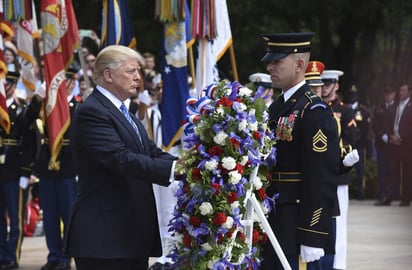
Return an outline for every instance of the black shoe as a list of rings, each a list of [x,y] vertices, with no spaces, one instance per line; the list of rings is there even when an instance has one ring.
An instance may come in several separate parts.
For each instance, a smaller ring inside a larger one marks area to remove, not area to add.
[[[161,263],[157,262],[156,263],[151,266],[150,266],[148,270],[163,270],[165,269],[165,265]]]
[[[387,200],[383,200],[379,201],[375,202],[375,204],[373,205],[378,206],[389,206],[391,205],[391,201]]]
[[[70,270],[71,268],[70,263],[65,263],[61,262],[53,269],[56,270]]]
[[[406,201],[402,201],[399,205],[401,207],[403,207],[410,206],[410,202]]]
[[[46,264],[41,267],[41,270],[55,270],[58,264],[57,262],[50,261],[49,260]]]
[[[0,269],[4,270],[8,269],[6,270],[11,269],[18,269],[19,267],[18,263],[14,262],[8,262],[6,263],[1,265],[0,268]]]

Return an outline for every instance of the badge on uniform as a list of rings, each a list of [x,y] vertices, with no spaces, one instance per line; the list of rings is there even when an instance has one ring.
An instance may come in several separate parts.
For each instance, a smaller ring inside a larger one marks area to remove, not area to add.
[[[293,128],[298,111],[296,111],[292,114],[291,114],[287,117],[281,117],[278,119],[278,123],[276,129],[276,138],[277,140],[288,141],[292,141],[293,137],[292,134]]]
[[[317,133],[313,136],[313,142],[312,147],[313,151],[318,152],[323,152],[327,151],[327,138],[323,133],[321,129],[319,129]]]

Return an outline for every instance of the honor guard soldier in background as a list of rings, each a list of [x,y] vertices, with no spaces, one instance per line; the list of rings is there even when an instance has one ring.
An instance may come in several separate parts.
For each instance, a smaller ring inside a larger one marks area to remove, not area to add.
[[[0,269],[18,269],[21,252],[21,246],[23,239],[23,231],[24,209],[26,198],[26,189],[28,185],[34,158],[31,138],[34,140],[34,132],[31,132],[26,117],[26,105],[23,100],[16,98],[15,93],[16,85],[20,75],[17,71],[9,71],[6,76],[6,82],[4,86],[6,95],[7,112],[2,111],[2,116],[8,113],[10,121],[9,131],[6,125],[0,125]],[[8,231],[6,217],[9,219],[10,230]]]
[[[353,111],[351,107],[343,103],[337,93],[339,89],[339,77],[343,75],[343,72],[339,70],[324,70],[321,76],[324,85],[322,86],[321,93],[322,97],[329,105],[332,109],[337,122],[340,136],[341,159],[353,151],[352,146],[356,141],[357,131],[354,111]],[[349,185],[352,181],[350,172],[342,173],[339,178],[339,184],[337,189],[340,215],[336,219],[336,246],[335,255],[333,259],[333,269],[346,269],[347,241],[347,214],[349,203]],[[357,160],[352,160],[349,165],[344,163],[345,167],[349,167],[357,162]],[[329,259],[324,257],[324,261]]]
[[[319,61],[310,61],[308,64],[305,74],[305,80],[306,82],[309,86],[312,92],[318,96],[321,97],[321,86],[324,85],[321,76],[325,67],[323,63]]]
[[[47,132],[45,123],[39,119],[35,122],[39,124],[38,128],[44,137],[39,158],[35,164],[34,173],[40,179],[39,184],[39,191],[40,205],[43,211],[43,220],[46,242],[48,250],[47,262],[40,270],[66,270],[71,269],[69,257],[63,254],[63,246],[66,233],[62,231],[61,220],[65,229],[67,225],[71,208],[76,198],[77,190],[76,176],[74,167],[69,134],[70,127],[63,136],[63,144],[58,157],[57,167],[49,166],[50,156],[50,149],[48,143]],[[81,103],[81,99],[77,96],[73,96],[74,78],[74,74],[78,71],[70,68],[66,73],[67,99],[71,117]],[[40,94],[44,99],[45,93]],[[37,92],[41,92],[40,88]]]
[[[269,107],[272,102],[273,102],[274,98],[274,91],[270,75],[265,73],[254,73],[249,76],[249,81],[253,83],[254,85],[263,87],[266,90],[262,93],[262,97],[264,98],[266,106]]]
[[[266,55],[260,60],[266,64],[266,68],[271,77],[273,87],[281,89],[283,93],[269,106],[270,126],[276,133],[277,163],[272,169],[271,185],[267,190],[268,196],[272,197],[277,196],[275,210],[270,213],[268,218],[272,228],[287,259],[293,270],[297,270],[299,266],[299,255],[303,264],[307,264],[307,269],[320,269],[319,259],[326,254],[334,254],[333,219],[332,209],[336,201],[336,192],[340,167],[340,154],[337,125],[330,107],[319,97],[311,92],[309,87],[305,82],[305,71],[309,61],[311,48],[310,43],[313,33],[286,33],[261,35],[267,44]],[[264,270],[284,269],[271,244],[267,243],[264,248],[262,266]]]
[[[371,149],[370,141],[369,137],[371,117],[369,111],[364,104],[361,104],[359,100],[357,87],[353,85],[350,90],[348,98],[348,103],[351,107],[354,110],[358,133],[356,142],[353,147],[357,149],[359,156],[359,162],[355,166],[356,171],[357,175],[357,193],[355,196],[357,199],[362,200],[365,198],[364,190],[365,182],[364,184],[365,166],[365,154],[370,153]]]

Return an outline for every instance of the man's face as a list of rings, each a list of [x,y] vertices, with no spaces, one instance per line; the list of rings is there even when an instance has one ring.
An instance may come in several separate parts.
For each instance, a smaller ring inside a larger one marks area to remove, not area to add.
[[[141,78],[139,72],[140,66],[136,60],[131,59],[126,61],[117,69],[108,69],[109,74],[108,74],[111,85],[111,90],[113,94],[117,96],[120,100],[124,100],[132,96],[135,96],[139,87]]]
[[[410,94],[409,90],[408,85],[401,85],[399,91],[399,98],[401,101],[407,99],[410,95]]]
[[[296,70],[297,64],[294,58],[289,55],[279,60],[273,60],[267,63],[266,68],[270,75],[274,88],[279,88],[283,90],[288,89],[294,85],[296,76]]]
[[[322,92],[321,92],[322,90],[320,89],[322,89],[320,85],[315,86],[313,85],[308,86],[310,87],[311,92],[315,94],[320,97],[321,97]]]
[[[336,82],[324,82],[324,84],[321,88],[321,95],[326,101],[330,101],[334,100],[336,95],[336,91],[338,90],[339,84]]]

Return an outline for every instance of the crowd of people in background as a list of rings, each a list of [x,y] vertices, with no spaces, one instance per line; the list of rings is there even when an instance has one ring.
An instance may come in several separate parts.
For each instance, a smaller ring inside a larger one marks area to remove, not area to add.
[[[50,156],[44,112],[42,106],[46,91],[41,75],[42,63],[35,65],[37,80],[35,92],[26,91],[20,77],[20,62],[15,45],[11,43],[3,49],[4,59],[8,69],[5,85],[11,125],[10,134],[0,127],[0,269],[17,269],[19,265],[23,236],[39,235],[39,228],[43,231],[49,252],[42,270],[64,270],[71,269],[71,259],[62,251],[66,235],[64,229],[68,222],[70,210],[77,195],[77,181],[73,163],[69,129],[64,135],[62,149],[59,156],[59,168],[51,168],[49,162]],[[412,144],[412,85],[410,81],[397,82],[376,92],[382,96],[380,104],[368,104],[359,100],[360,92],[367,89],[358,89],[355,85],[347,91],[348,95],[344,98],[342,89],[339,89],[339,78],[344,72],[337,70],[323,70],[327,65],[309,62],[307,73],[312,73],[306,80],[316,94],[332,108],[336,118],[340,120],[340,141],[343,146],[348,145],[359,153],[359,160],[352,171],[340,174],[342,190],[338,188],[339,207],[341,218],[346,215],[349,197],[360,200],[371,199],[365,191],[370,181],[365,183],[365,173],[367,161],[376,157],[378,172],[375,206],[389,206],[394,201],[400,201],[399,207],[409,206],[412,199],[412,166],[411,162]],[[139,53],[140,74],[143,78],[139,93],[127,99],[125,103],[129,110],[142,121],[150,139],[160,148],[162,147],[162,134],[161,129],[162,81],[156,61],[156,54],[152,52]],[[84,38],[83,46],[75,56],[75,61],[66,72],[67,100],[71,115],[92,92],[96,84],[93,78],[93,71],[99,45],[96,40]],[[171,259],[166,257],[173,238],[168,231],[168,223],[173,214],[175,186],[164,187],[153,183],[155,195],[163,254],[150,269],[154,270],[171,269]],[[250,76],[250,82],[266,88],[266,103],[268,108],[277,94],[268,74],[257,73]],[[176,157],[182,147],[181,141],[169,152]],[[314,78],[311,69],[315,68],[318,73]],[[337,219],[337,228],[346,224],[345,219],[340,226]],[[341,237],[345,237],[345,233],[337,233]],[[197,92],[192,88],[190,94]],[[346,266],[337,266],[339,270]]]

